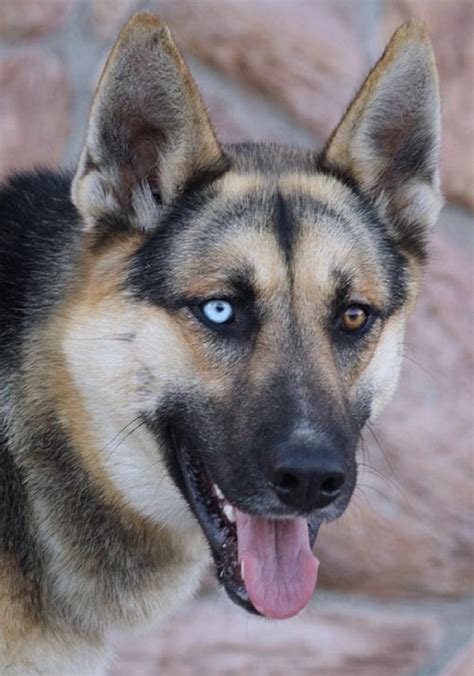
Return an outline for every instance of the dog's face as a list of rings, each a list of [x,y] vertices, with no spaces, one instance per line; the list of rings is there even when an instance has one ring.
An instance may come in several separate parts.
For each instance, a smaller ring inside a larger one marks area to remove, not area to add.
[[[192,80],[166,29],[151,15],[141,12],[123,32],[106,66],[92,109],[88,137],[73,187],[73,198],[85,223],[84,275],[72,299],[64,349],[71,374],[90,414],[112,434],[132,420],[143,421],[139,439],[127,447],[128,458],[101,460],[132,502],[138,494],[123,477],[127,471],[140,481],[146,504],[166,501],[166,516],[158,504],[155,516],[178,527],[185,503],[192,509],[210,543],[219,573],[234,600],[273,618],[292,615],[305,605],[314,587],[317,565],[309,550],[320,523],[338,517],[348,505],[356,482],[356,447],[363,425],[382,408],[396,386],[405,318],[415,299],[427,232],[439,210],[437,163],[439,133],[437,83],[429,42],[418,23],[399,29],[321,155],[274,146],[219,146]],[[87,354],[78,347],[80,337],[113,336]]]
[[[144,344],[138,353],[143,379],[150,383],[152,408],[145,412],[160,430],[166,425],[178,445],[185,443],[199,455],[211,477],[235,507],[265,516],[286,517],[317,512],[319,520],[338,516],[347,505],[355,484],[355,449],[361,427],[392,390],[398,370],[401,336],[409,291],[407,261],[381,231],[362,201],[336,179],[316,172],[313,177],[289,170],[281,176],[249,173],[230,170],[210,187],[193,193],[138,249],[131,260],[127,287],[135,302],[157,310],[157,322],[166,321],[166,333],[173,336],[174,346],[167,347],[166,362],[157,359],[157,349]],[[269,165],[289,165],[284,153],[280,151]],[[170,359],[181,361],[168,377]]]

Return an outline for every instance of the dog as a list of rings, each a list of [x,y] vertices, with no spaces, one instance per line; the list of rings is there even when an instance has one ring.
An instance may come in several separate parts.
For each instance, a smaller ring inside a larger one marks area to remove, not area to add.
[[[308,603],[316,584],[318,562],[312,552],[319,526],[340,516],[350,502],[357,478],[356,448],[364,425],[381,411],[396,387],[405,321],[414,306],[427,253],[427,240],[442,203],[439,182],[440,113],[437,74],[431,45],[424,26],[415,20],[398,29],[321,152],[269,144],[222,145],[216,137],[194,81],[166,26],[150,12],[138,12],[123,29],[108,59],[92,103],[86,139],[75,174],[46,171],[11,176],[0,188],[0,369],[0,667],[7,674],[94,674],[106,669],[108,631],[153,625],[191,597],[211,559],[229,597],[252,613],[279,620],[296,614]]]

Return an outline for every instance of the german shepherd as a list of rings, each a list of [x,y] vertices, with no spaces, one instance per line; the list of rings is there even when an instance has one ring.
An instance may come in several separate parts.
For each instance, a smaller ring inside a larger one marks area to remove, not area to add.
[[[107,631],[148,625],[169,614],[195,591],[210,557],[230,598],[251,612],[274,619],[295,615],[308,603],[316,583],[318,561],[311,552],[319,526],[338,517],[348,505],[356,483],[356,448],[363,426],[381,410],[396,386],[405,321],[417,296],[429,232],[441,207],[438,173],[440,122],[437,71],[425,28],[415,20],[399,28],[321,152],[264,144],[221,145],[215,136],[200,95],[167,27],[151,13],[139,12],[125,27],[111,52],[93,100],[85,144],[74,176],[46,171],[12,177],[0,188],[0,370],[0,666],[5,674],[93,674],[105,669]]]

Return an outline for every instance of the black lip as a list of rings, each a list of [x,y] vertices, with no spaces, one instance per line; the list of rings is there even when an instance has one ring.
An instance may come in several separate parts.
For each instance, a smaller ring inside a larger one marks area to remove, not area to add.
[[[308,518],[308,529],[309,535],[310,545],[311,551],[315,544],[321,523],[318,518]]]
[[[194,463],[190,462],[189,455],[182,443],[179,443],[173,433],[171,433],[173,444],[183,478],[186,490],[186,495],[194,513],[205,533],[213,550],[219,550],[225,542],[225,535],[215,522],[214,524],[210,517],[204,501],[198,495],[195,488],[197,476],[194,481],[191,472],[196,472],[196,460]]]
[[[183,440],[178,440],[172,430],[168,430],[168,435],[176,458],[178,463],[182,480],[181,490],[185,487],[185,496],[209,543],[218,574],[218,578],[225,588],[230,599],[250,613],[261,616],[250,601],[244,583],[235,579],[233,568],[229,564],[228,560],[233,556],[237,557],[237,544],[235,540],[234,553],[229,550],[229,543],[225,530],[218,518],[208,507],[205,497],[199,494],[197,487],[200,479],[199,475],[204,475],[211,481],[201,461],[195,457],[191,460],[189,451]],[[315,543],[320,525],[319,519],[313,517],[308,520],[308,533],[311,550]]]
[[[260,615],[251,602],[246,591],[245,586],[242,582],[235,579],[232,567],[226,562],[226,558],[232,558],[232,552],[228,550],[229,543],[227,539],[225,531],[207,507],[205,498],[198,494],[196,488],[198,477],[192,475],[205,473],[204,467],[200,466],[200,461],[194,458],[192,463],[187,447],[182,440],[178,440],[173,432],[169,430],[169,436],[180,468],[185,490],[185,495],[210,545],[218,576],[219,581],[223,584],[230,599],[252,614]],[[237,556],[235,542],[234,556]]]

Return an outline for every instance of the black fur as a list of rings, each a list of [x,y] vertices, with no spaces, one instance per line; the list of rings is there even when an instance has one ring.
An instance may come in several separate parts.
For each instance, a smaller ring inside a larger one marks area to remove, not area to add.
[[[297,223],[292,219],[291,212],[288,205],[279,191],[275,194],[275,213],[274,217],[275,231],[286,260],[288,264],[291,259],[292,250],[294,241],[297,237]]]
[[[42,171],[37,173],[16,175],[0,187],[0,366],[9,371],[18,366],[21,357],[19,348],[24,342],[26,333],[49,315],[57,304],[63,300],[67,287],[71,282],[70,272],[79,253],[81,238],[78,214],[70,198],[71,174]]]

